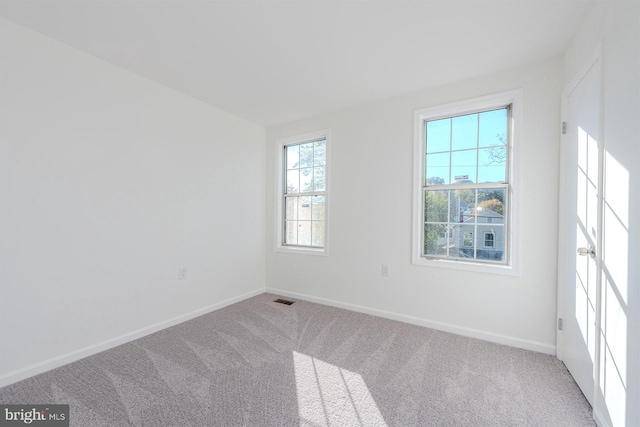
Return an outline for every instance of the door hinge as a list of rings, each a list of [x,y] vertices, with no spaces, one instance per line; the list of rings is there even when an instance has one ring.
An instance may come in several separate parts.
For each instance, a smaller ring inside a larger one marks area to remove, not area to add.
[[[558,330],[562,331],[563,329],[563,320],[562,318],[558,318]]]
[[[567,128],[567,122],[562,122],[562,134],[566,134]]]

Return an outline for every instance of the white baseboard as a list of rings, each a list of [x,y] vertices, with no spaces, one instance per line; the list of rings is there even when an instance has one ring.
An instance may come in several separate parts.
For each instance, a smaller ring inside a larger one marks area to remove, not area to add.
[[[60,356],[43,361],[27,367],[4,374],[0,376],[0,388],[38,374],[42,373],[123,344],[192,319],[205,314],[209,313],[265,292],[265,288],[260,288],[255,290],[208,306],[137,330]]]
[[[611,421],[607,414],[602,412],[597,408],[597,404],[595,404],[593,410],[593,417],[595,422],[598,427],[611,427],[612,425]]]
[[[268,287],[255,290],[220,302],[137,330],[87,347],[4,374],[0,376],[0,388],[22,380],[73,362],[148,335],[153,333],[217,310],[265,292],[336,307],[421,326],[496,343],[553,355],[556,353],[556,346],[464,327],[449,324],[445,323],[342,302]]]
[[[445,323],[401,314],[332,300],[324,298],[291,292],[279,289],[267,287],[265,291],[270,293],[345,309],[353,311],[372,315],[411,324],[452,333],[495,343],[552,355],[556,355],[556,347],[552,345],[489,332]]]

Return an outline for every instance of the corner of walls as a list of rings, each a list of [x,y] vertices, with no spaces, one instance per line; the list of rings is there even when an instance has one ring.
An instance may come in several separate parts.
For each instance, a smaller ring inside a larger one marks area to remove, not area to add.
[[[555,330],[557,250],[554,244],[542,253],[526,242],[537,239],[541,230],[557,230],[560,99],[562,68],[561,57],[545,60],[456,83],[421,91],[271,128],[267,132],[267,288],[376,313],[458,332],[499,342],[507,337],[513,345],[548,352],[555,352]],[[418,266],[411,263],[411,243],[413,144],[413,111],[418,109],[510,90],[523,88],[525,139],[520,141],[521,235],[521,274],[511,277]],[[284,254],[274,251],[275,158],[274,145],[278,138],[309,132],[320,128],[330,128],[332,137],[330,164],[331,184],[328,207],[330,214],[330,254],[325,257]],[[391,266],[390,277],[381,277],[381,264]],[[540,173],[543,164],[545,173]]]
[[[40,361],[34,364],[9,372],[0,374],[0,388],[39,374],[65,365],[84,358],[132,341],[179,324],[214,311],[218,310],[251,297],[264,293],[265,289],[258,289],[253,291],[224,300],[176,317],[159,322],[106,340],[102,342],[97,343],[45,360]]]
[[[265,128],[179,93],[27,29],[0,19],[0,56],[4,58],[0,86],[0,196],[3,206],[0,212],[0,287],[0,337],[7,345],[0,354],[0,382],[19,377],[134,338],[265,290]],[[179,269],[186,269],[186,278],[179,278]]]

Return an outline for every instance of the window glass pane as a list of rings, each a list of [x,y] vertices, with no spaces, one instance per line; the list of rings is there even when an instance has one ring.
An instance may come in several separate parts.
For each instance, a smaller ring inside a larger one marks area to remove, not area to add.
[[[474,225],[461,225],[454,229],[454,242],[455,247],[450,250],[450,255],[459,258],[470,259],[474,259],[474,243],[473,239],[474,233]]]
[[[326,161],[326,139],[321,141],[316,141],[314,144],[314,165],[317,166],[321,165],[325,165]]]
[[[484,232],[485,236],[484,241],[485,239],[484,246],[487,247],[491,247],[491,249],[494,245],[494,233],[492,232]]]
[[[506,188],[494,188],[490,189],[478,189],[478,203],[475,209],[475,213],[478,217],[478,222],[490,222],[486,219],[491,218],[491,223],[500,224],[504,224],[504,215],[506,211],[505,200],[506,202]]]
[[[298,167],[299,157],[299,146],[297,145],[292,145],[294,146],[290,146],[286,147],[286,157],[287,169],[291,169],[296,168]]]
[[[463,241],[462,246],[465,247],[473,247],[473,232],[469,231],[463,231]]]
[[[447,226],[444,224],[425,224],[424,249],[424,254],[427,255],[439,256],[446,255],[448,242],[447,235]]]
[[[312,206],[312,219],[318,221],[324,221],[325,217],[325,196],[311,196]]]
[[[285,219],[290,220],[296,220],[297,218],[298,197],[286,197],[285,200]]]
[[[468,149],[477,147],[478,118],[478,114],[472,114],[468,115],[462,116],[452,118],[452,150]]]
[[[296,245],[297,243],[297,221],[285,221],[285,244]]]
[[[312,246],[320,247],[324,247],[324,233],[325,225],[323,221],[312,221]]]
[[[450,159],[450,152],[438,154],[427,154],[426,159],[426,180],[428,184],[450,184],[449,177],[450,169],[449,165]]]
[[[426,122],[426,152],[428,153],[441,152],[450,150],[451,126],[451,118],[444,119]]]
[[[325,191],[325,171],[324,167],[318,167],[314,168],[314,176],[313,180],[314,186],[314,190],[312,191]]]
[[[309,192],[313,191],[313,168],[305,168],[300,170],[300,192]]]
[[[311,196],[298,197],[299,202],[298,207],[298,220],[311,220]]]
[[[478,175],[478,183],[489,182],[506,182],[506,160],[507,153],[506,146],[502,146],[500,147],[495,147],[479,150]]]
[[[425,222],[447,222],[448,218],[449,200],[448,201],[449,191],[441,191],[443,190],[431,191],[427,190],[425,193]]]
[[[479,147],[485,147],[506,144],[507,122],[507,108],[498,110],[484,112],[479,114]]]
[[[286,194],[293,193],[299,193],[299,174],[300,176],[299,170],[288,170],[287,173]]]
[[[311,221],[298,221],[298,245],[311,246]]]
[[[313,165],[313,161],[314,149],[313,151],[314,143],[306,143],[300,145],[300,152],[299,167],[301,168],[305,167],[309,167]]]
[[[485,246],[483,248],[479,247],[476,252],[476,258],[480,260],[503,262],[506,256],[505,235],[505,225],[478,225],[478,231],[483,232],[484,236],[483,242]]]
[[[475,220],[471,214],[475,205],[476,195],[475,190],[467,189],[452,190],[450,204],[450,221],[458,223],[467,222],[473,223]]]
[[[466,151],[452,152],[451,155],[451,183],[476,182],[477,158],[477,150],[464,150]]]

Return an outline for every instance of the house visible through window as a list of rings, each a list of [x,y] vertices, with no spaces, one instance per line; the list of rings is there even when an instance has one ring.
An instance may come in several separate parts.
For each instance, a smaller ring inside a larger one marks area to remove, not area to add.
[[[279,229],[281,233],[279,248],[318,249],[325,249],[326,239],[326,156],[327,140],[326,136],[322,136],[300,142],[285,143],[281,145],[282,186],[280,202],[282,206]]]
[[[424,120],[422,124],[424,137],[423,216],[423,235],[422,256],[432,259],[442,259],[489,263],[506,263],[507,259],[509,192],[509,178],[510,104],[502,107]]]

